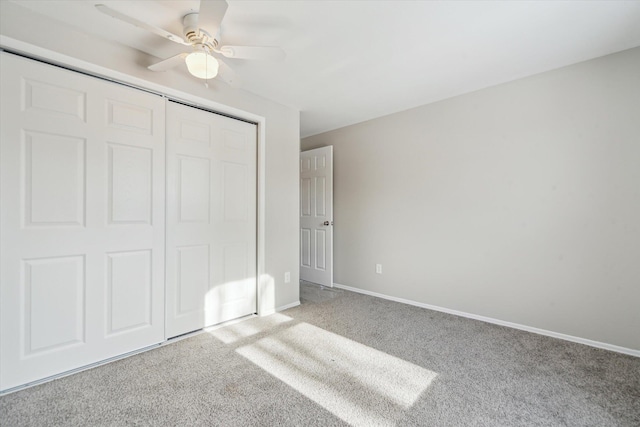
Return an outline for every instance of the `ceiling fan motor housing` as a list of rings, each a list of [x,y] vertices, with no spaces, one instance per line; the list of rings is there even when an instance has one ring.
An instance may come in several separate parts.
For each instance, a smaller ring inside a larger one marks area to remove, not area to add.
[[[214,37],[205,30],[198,27],[198,18],[199,14],[194,12],[184,16],[183,21],[183,30],[185,38],[191,43],[194,44],[207,45],[212,48],[216,48],[220,42],[217,39],[217,35]]]

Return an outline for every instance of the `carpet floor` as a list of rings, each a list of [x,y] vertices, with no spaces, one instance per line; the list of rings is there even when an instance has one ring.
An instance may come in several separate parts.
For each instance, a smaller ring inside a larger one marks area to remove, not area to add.
[[[0,397],[0,426],[344,426],[640,426],[640,358],[629,356],[341,290],[305,285],[301,286],[301,306],[262,318],[252,318],[83,372]]]

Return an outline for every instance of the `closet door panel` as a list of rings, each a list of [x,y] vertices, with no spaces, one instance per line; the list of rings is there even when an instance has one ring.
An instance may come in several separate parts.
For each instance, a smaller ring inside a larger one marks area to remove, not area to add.
[[[205,299],[210,287],[212,253],[211,248],[214,232],[211,207],[215,192],[212,182],[214,156],[212,144],[213,130],[210,121],[212,114],[186,106],[169,102],[167,108],[167,232],[166,283],[167,287],[166,326],[167,338],[182,334],[205,327]]]
[[[21,184],[24,188],[23,210],[25,227],[56,226],[84,226],[85,200],[85,164],[86,140],[82,138],[31,131],[25,131],[22,149],[23,175]]]
[[[218,309],[208,313],[207,321],[211,324],[222,322],[241,315],[256,312],[256,199],[257,191],[256,166],[257,162],[256,129],[254,125],[235,120],[226,120],[222,117],[217,117],[217,134],[216,157],[218,161],[215,179],[217,191],[214,203],[214,227],[216,231],[214,250],[214,266],[208,304]]]
[[[92,102],[100,116],[95,117],[94,138],[101,143],[96,145],[95,155],[103,167],[95,168],[95,194],[100,196],[101,200],[92,205],[94,209],[92,217],[100,234],[100,280],[104,283],[100,300],[102,316],[98,333],[103,337],[105,355],[111,357],[160,342],[164,339],[164,261],[165,173],[165,101],[160,97],[119,85],[105,83],[95,90]]]
[[[164,99],[153,95],[2,52],[0,178],[0,389],[7,389],[86,365],[162,341],[164,330]]]
[[[254,125],[175,103],[169,102],[167,108],[168,115],[167,128],[167,300],[167,338],[179,335],[256,312],[256,129]]]
[[[86,289],[84,256],[68,256],[23,260],[22,265],[24,309],[24,352],[26,357],[33,356],[46,351],[50,352],[85,343],[84,305],[83,303]]]
[[[149,148],[142,148],[112,143],[108,143],[107,147],[108,153],[108,212],[107,216],[109,225],[140,224],[152,224],[152,184],[153,172],[152,168],[153,160],[153,150]]]

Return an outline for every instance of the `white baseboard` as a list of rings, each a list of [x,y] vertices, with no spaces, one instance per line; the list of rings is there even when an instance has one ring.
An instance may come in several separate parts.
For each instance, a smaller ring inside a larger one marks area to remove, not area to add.
[[[263,311],[258,314],[262,317],[267,316],[273,314],[277,312],[283,311],[287,309],[295,307],[300,305],[300,301],[295,301],[295,302],[278,307],[277,307],[273,309]]]
[[[568,341],[582,344],[619,353],[640,357],[640,350],[637,350],[569,335],[506,321],[446,308],[423,303],[370,291],[340,284],[334,282],[334,287],[350,291],[380,298],[410,305],[472,319],[525,331]]]
[[[300,301],[295,301],[295,302],[279,307],[276,308],[276,312],[284,311],[284,310],[298,306],[301,304]]]

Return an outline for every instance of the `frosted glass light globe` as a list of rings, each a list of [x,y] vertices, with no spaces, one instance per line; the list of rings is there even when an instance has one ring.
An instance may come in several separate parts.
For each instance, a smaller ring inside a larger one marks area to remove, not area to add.
[[[218,73],[219,64],[215,58],[205,52],[191,52],[185,59],[186,64],[189,72],[194,76],[201,79],[210,79],[215,77]]]

